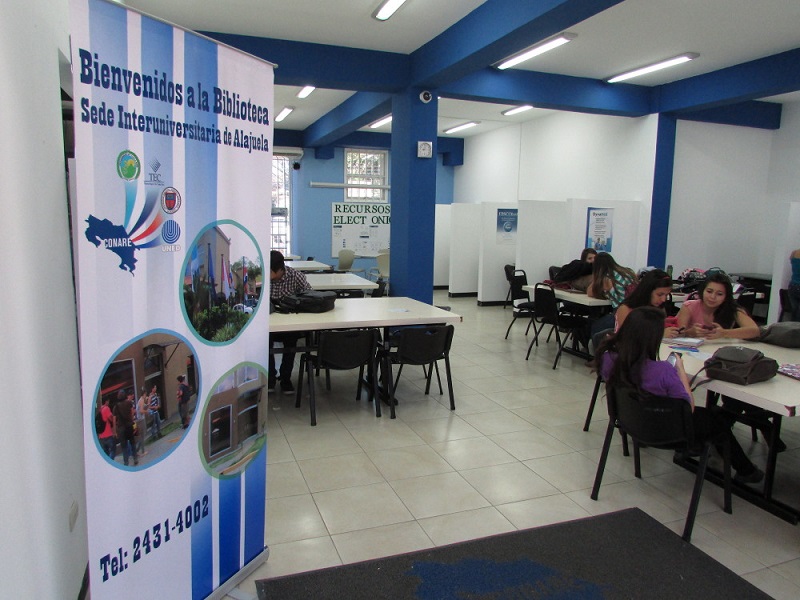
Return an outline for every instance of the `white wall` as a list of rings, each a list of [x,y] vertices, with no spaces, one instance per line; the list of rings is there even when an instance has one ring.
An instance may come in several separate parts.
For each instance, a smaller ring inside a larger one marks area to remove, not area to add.
[[[0,551],[0,578],[3,597],[51,599],[77,598],[87,560],[80,384],[78,368],[76,318],[68,224],[58,60],[69,55],[67,0],[4,0],[0,22],[0,83],[5,93],[0,94],[0,129],[4,138],[0,148],[0,217],[5,229],[0,239],[1,277],[8,287],[0,304],[3,346],[7,356],[0,364],[4,425],[0,439],[0,455],[4,457],[3,480],[0,493],[0,513],[3,517]],[[72,532],[69,527],[69,511],[74,501],[78,508],[78,519]]]
[[[750,272],[771,273],[775,246],[773,242],[776,205],[767,195],[771,146],[776,133],[760,129],[678,121],[674,172],[666,262],[673,265],[676,273],[688,267],[707,268],[717,266],[729,272]]]
[[[469,294],[478,292],[479,248],[479,243],[481,231],[481,206],[477,204],[452,204],[451,209],[451,238],[449,276],[449,294]]]
[[[451,224],[451,205],[437,204],[435,208],[435,227],[434,250],[434,286],[447,286],[449,283],[449,275]]]
[[[481,135],[465,139],[464,156],[464,166],[455,168],[454,189],[454,198],[456,203],[479,203],[483,202],[516,203],[518,196],[518,183],[520,164],[520,128],[514,125]]]

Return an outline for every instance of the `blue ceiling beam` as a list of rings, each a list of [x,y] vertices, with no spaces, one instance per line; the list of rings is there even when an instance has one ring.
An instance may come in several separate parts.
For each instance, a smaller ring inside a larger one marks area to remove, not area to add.
[[[663,85],[654,88],[655,98],[655,112],[666,112],[677,113],[708,109],[728,104],[732,104],[800,90],[800,48]]]
[[[492,68],[485,68],[439,89],[440,95],[451,98],[507,104],[532,104],[536,107],[596,114],[637,117],[651,113],[651,88],[626,84],[611,85],[598,80],[518,70],[499,71]]]
[[[680,119],[685,120],[728,125],[742,126],[772,130],[776,130],[780,128],[782,112],[782,104],[770,102],[748,101],[740,103],[695,111],[687,111],[679,113],[672,113]]]
[[[392,99],[390,94],[371,92],[360,92],[352,96],[311,125],[304,132],[304,146],[309,147],[323,146],[333,144],[337,140],[391,113]]]
[[[415,86],[438,88],[497,62],[538,42],[544,40],[621,2],[623,0],[545,0],[521,2],[517,0],[487,0],[486,2],[442,33],[412,53],[411,84]]]
[[[381,92],[393,92],[405,87],[409,78],[411,61],[410,57],[404,54],[256,37],[234,34],[203,32],[207,36],[275,64],[275,84],[302,86],[310,84],[320,88]]]

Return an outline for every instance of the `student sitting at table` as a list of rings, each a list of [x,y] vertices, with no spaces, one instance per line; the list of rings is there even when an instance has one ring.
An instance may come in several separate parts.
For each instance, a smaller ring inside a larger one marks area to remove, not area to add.
[[[683,335],[690,337],[698,337],[710,339],[727,338],[752,339],[760,336],[760,330],[758,326],[743,308],[739,307],[734,298],[731,279],[723,273],[714,273],[705,279],[699,289],[700,298],[695,300],[685,300],[677,316],[679,327],[685,328]]]
[[[285,332],[281,333],[270,333],[269,338],[270,349],[269,360],[268,390],[274,390],[277,378],[279,379],[281,390],[288,394],[294,392],[291,376],[295,359],[295,350],[298,339],[304,334],[293,332]],[[284,255],[274,249],[270,254],[270,301],[278,304],[283,297],[303,291],[311,289],[306,277],[303,273],[285,265]],[[272,349],[274,342],[281,342],[284,348],[281,362],[279,378],[274,356]]]
[[[726,274],[718,272],[709,276],[704,280],[699,289],[700,298],[684,302],[677,316],[678,326],[684,329],[682,335],[690,337],[698,337],[712,340],[724,338],[751,339],[760,337],[760,328],[744,309],[739,306],[734,298],[731,280]],[[761,431],[767,441],[771,440],[771,425],[763,410],[735,399],[723,396],[722,403],[725,410],[731,414],[734,419],[739,417],[743,414],[747,415],[747,422],[753,425]],[[780,452],[786,449],[785,443],[779,439],[775,449]]]
[[[672,279],[667,273],[659,269],[652,269],[643,274],[636,287],[630,294],[619,306],[615,314],[615,330],[619,329],[629,314],[636,308],[644,306],[650,306],[662,309],[672,291]],[[664,329],[664,338],[673,338],[679,336],[679,327],[667,323]]]
[[[696,407],[682,359],[678,356],[674,368],[669,362],[657,360],[663,334],[665,317],[664,311],[654,307],[640,307],[632,310],[618,331],[601,343],[596,356],[601,375],[609,386],[630,386],[653,395],[684,399],[691,404],[694,429],[700,439],[723,433],[729,440],[731,449],[731,464],[736,473],[734,480],[740,483],[756,483],[763,479],[764,473],[750,461],[731,431],[731,424],[717,407]]]
[[[636,282],[636,275],[633,270],[618,264],[609,253],[599,252],[594,260],[591,284],[587,287],[587,295],[594,298],[608,299],[610,303],[612,312],[592,322],[591,333],[592,339],[598,332],[614,327],[614,313],[626,297],[627,289]]]

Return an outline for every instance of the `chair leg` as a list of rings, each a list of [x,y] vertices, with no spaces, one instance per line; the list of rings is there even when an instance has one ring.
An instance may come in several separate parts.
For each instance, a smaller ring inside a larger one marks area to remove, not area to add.
[[[505,337],[505,339],[507,339],[511,330],[512,327],[517,318],[518,317],[514,316],[507,330]]]
[[[556,335],[556,340],[558,349],[553,365],[553,370],[556,370],[563,348],[563,343],[562,343],[558,329],[555,325],[553,329],[555,329]],[[552,333],[552,328],[550,332]]]
[[[635,477],[641,479],[641,469],[640,450],[640,446],[636,439],[633,440],[634,454],[634,463]]]
[[[364,373],[364,364],[359,369],[358,384],[357,386],[356,401],[360,401],[361,394],[362,390],[363,377]]]
[[[595,479],[590,497],[596,501],[598,497],[599,490],[601,483],[606,462],[615,427],[614,422],[610,420],[606,433],[599,461]]]
[[[602,379],[598,373],[595,384],[589,407],[583,429],[586,433],[589,429],[589,427],[601,385]]]
[[[455,411],[455,404],[451,370],[449,358],[449,354],[446,354],[444,358],[445,362],[446,377],[447,381],[449,395],[450,401],[450,409]]]
[[[623,456],[627,457],[631,455],[630,454],[628,444],[628,437],[626,432],[621,430],[622,441],[623,451]]]
[[[724,485],[724,512],[732,515],[732,502],[731,498],[732,488],[731,463],[731,447],[730,440],[726,439],[723,444],[723,467],[724,475],[723,479]]]
[[[301,405],[302,392],[304,375],[304,370],[308,361],[307,354],[303,353],[300,358],[298,373],[298,386],[296,392],[296,399],[295,408],[299,408]]]
[[[387,353],[384,359],[384,384],[388,396],[388,400],[390,408],[390,418],[395,420],[396,416],[395,406],[396,402],[395,397],[395,385],[393,385],[391,370],[391,361]],[[377,416],[380,416],[380,405],[381,399],[377,395],[375,400],[377,409]],[[402,363],[399,368],[402,369]]]
[[[682,537],[683,541],[690,542],[697,509],[707,467],[711,445],[708,441],[704,443],[703,449],[697,469],[695,481]]]

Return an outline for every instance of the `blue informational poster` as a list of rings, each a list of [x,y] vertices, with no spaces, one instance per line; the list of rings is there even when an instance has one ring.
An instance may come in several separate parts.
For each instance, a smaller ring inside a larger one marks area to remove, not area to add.
[[[259,300],[259,272],[269,248],[273,90],[273,65],[105,0],[71,0],[71,39],[75,109],[76,185],[73,213],[84,427],[90,589],[93,600],[128,598],[205,598],[266,556],[265,532],[268,306]]]
[[[496,229],[497,235],[497,244],[514,244],[516,241],[516,234],[518,226],[518,209],[505,208],[497,209],[497,225]]]
[[[613,238],[612,234],[613,214],[613,208],[595,208],[589,207],[587,211],[586,247],[595,249],[598,252],[611,252]]]

